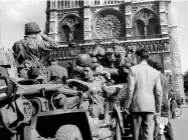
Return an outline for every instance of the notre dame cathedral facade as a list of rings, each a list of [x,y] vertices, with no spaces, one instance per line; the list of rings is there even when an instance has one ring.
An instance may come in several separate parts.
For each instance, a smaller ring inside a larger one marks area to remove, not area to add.
[[[61,59],[68,58],[70,57],[64,48],[68,48],[67,43],[73,40],[83,47],[88,48],[92,48],[93,42],[95,40],[99,40],[104,47],[108,47],[112,39],[117,38],[125,48],[130,48],[131,46],[142,47],[147,47],[150,52],[152,60],[162,64],[164,73],[167,74],[172,75],[170,79],[172,78],[172,83],[174,83],[174,87],[178,93],[183,94],[182,83],[182,79],[181,64],[179,55],[179,51],[177,42],[177,38],[176,25],[173,25],[173,16],[171,13],[171,0],[51,0],[47,1],[46,20],[46,33],[57,41],[62,48],[58,51],[54,52]]]

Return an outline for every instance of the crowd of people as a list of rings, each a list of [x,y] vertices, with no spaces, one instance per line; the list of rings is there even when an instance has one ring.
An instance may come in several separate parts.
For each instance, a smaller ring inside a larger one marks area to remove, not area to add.
[[[165,134],[166,140],[173,140],[173,133],[170,121],[170,108],[172,111],[172,117],[175,117],[174,105],[175,99],[171,96],[173,91],[169,89],[167,79],[161,72],[162,68],[159,64],[150,63],[149,56],[149,52],[144,48],[137,50],[135,46],[134,46],[127,51],[123,48],[118,40],[112,40],[112,48],[103,49],[98,41],[96,44],[93,51],[89,54],[78,54],[76,61],[76,65],[71,70],[68,70],[64,67],[59,65],[56,56],[49,56],[47,60],[49,65],[47,69],[44,69],[41,59],[43,50],[57,49],[58,45],[51,39],[45,35],[42,35],[39,27],[36,23],[32,22],[25,25],[25,37],[14,44],[12,50],[17,64],[19,76],[20,78],[29,79],[36,79],[41,75],[43,75],[43,82],[55,84],[60,83],[66,83],[66,79],[70,78],[82,80],[90,84],[92,88],[92,92],[97,92],[98,95],[103,96],[107,94],[107,86],[111,85],[124,83],[125,88],[121,91],[124,95],[123,111],[130,113],[131,119],[131,125],[133,137],[134,140],[138,140],[142,131],[142,138],[145,140],[154,140],[155,120],[158,116],[169,118],[168,124],[165,128],[166,132]],[[105,111],[101,107],[99,113]],[[170,104],[168,99],[171,99]]]

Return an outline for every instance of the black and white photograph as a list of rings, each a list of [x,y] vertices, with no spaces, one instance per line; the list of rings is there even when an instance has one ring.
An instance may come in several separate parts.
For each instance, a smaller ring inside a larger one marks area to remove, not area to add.
[[[0,140],[188,140],[188,38],[188,20],[186,16],[188,12],[188,0],[0,0]]]

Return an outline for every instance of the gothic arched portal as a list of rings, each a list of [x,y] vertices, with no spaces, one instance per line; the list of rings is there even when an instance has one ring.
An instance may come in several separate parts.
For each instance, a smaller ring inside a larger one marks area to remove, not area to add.
[[[151,39],[152,36],[155,37],[155,35],[160,34],[160,26],[159,17],[151,10],[146,8],[142,8],[144,9],[139,10],[135,15],[133,19],[134,30],[135,32],[134,31],[134,36],[144,36],[142,35],[146,36],[150,36]],[[141,38],[143,37],[139,37]]]
[[[136,28],[137,34],[139,36],[144,36],[145,34],[144,28],[145,28],[144,22],[142,20],[137,20],[136,23],[137,30]]]
[[[81,40],[83,40],[83,33],[82,22],[80,18],[75,15],[73,15],[71,14],[63,18],[60,22],[60,34],[62,34],[61,39],[63,41]]]
[[[151,19],[148,24],[148,31],[147,29],[148,33],[147,34],[149,35],[160,34],[160,29],[159,22],[155,19]]]
[[[67,25],[65,25],[61,28],[63,29],[63,34],[62,32],[64,39],[64,41],[69,41],[69,37],[70,29]]]

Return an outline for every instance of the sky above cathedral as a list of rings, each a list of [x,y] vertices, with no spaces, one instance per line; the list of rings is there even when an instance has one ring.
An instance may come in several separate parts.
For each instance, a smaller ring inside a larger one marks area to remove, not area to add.
[[[23,38],[24,34],[24,27],[25,23],[30,22],[36,22],[40,27],[43,32],[45,28],[46,14],[45,15],[46,6],[46,1],[44,0],[0,0],[0,47],[4,47],[6,49],[11,48],[15,41],[17,41]],[[178,31],[179,39],[178,37],[180,51],[182,67],[183,72],[188,71],[188,20],[186,15],[188,12],[188,0],[173,0],[172,5],[173,3],[173,6],[176,11],[177,17]]]

